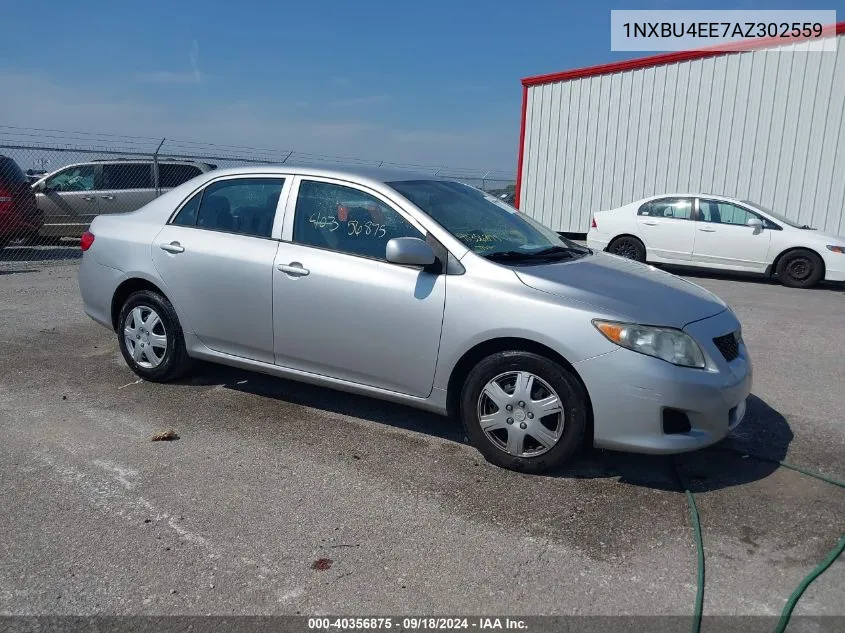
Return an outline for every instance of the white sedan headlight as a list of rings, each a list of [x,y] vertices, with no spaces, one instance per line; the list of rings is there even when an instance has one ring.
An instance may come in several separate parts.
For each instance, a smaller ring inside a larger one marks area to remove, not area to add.
[[[702,350],[692,337],[680,330],[672,328],[646,326],[637,324],[597,320],[593,320],[594,326],[609,340],[621,346],[640,353],[658,358],[678,366],[697,368],[706,368],[706,363]]]

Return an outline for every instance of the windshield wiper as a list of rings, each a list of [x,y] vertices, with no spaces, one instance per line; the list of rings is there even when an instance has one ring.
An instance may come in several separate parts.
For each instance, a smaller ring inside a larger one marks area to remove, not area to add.
[[[488,260],[495,261],[518,261],[547,260],[561,258],[573,258],[578,251],[567,247],[555,246],[537,251],[516,251],[514,250],[491,253],[485,256]]]
[[[566,254],[572,256],[579,254],[585,254],[585,252],[578,249],[565,246],[554,246],[530,253],[534,256],[538,256],[542,257],[551,255]]]

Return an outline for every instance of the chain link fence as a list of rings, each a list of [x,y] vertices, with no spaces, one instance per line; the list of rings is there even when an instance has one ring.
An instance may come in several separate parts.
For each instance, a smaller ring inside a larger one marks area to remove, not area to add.
[[[515,182],[512,175],[490,170],[417,165],[293,152],[283,152],[197,142],[157,140],[141,137],[114,137],[92,138],[55,130],[38,130],[0,126],[0,270],[24,266],[77,262],[80,257],[79,238],[96,215],[136,210],[168,190],[204,172],[230,167],[288,164],[362,165],[404,170],[454,178],[511,201]],[[84,146],[79,140],[95,141]]]

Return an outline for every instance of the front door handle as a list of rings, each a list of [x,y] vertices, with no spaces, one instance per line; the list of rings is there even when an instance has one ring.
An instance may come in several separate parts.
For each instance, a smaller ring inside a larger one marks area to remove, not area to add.
[[[97,197],[93,196],[88,195],[90,196],[83,196],[82,199],[88,201],[93,201],[97,199],[95,198]]]
[[[116,196],[112,195],[104,195],[100,197],[105,200],[114,200]]]
[[[297,262],[293,262],[289,265],[280,264],[277,267],[278,270],[292,276],[307,276],[310,272]]]
[[[699,231],[706,232],[714,232],[717,230],[714,228],[699,228]]]
[[[174,241],[174,242],[162,244],[160,246],[161,249],[167,252],[175,254],[184,252],[184,247],[178,242]]]

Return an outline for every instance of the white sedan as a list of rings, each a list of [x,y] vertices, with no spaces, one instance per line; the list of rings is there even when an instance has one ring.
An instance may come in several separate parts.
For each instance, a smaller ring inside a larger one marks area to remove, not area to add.
[[[587,237],[588,247],[644,262],[658,263],[775,275],[783,285],[800,288],[810,288],[822,280],[845,281],[845,237],[822,233],[808,226],[799,224],[754,203],[710,194],[683,193],[651,196],[612,210],[595,213]]]

